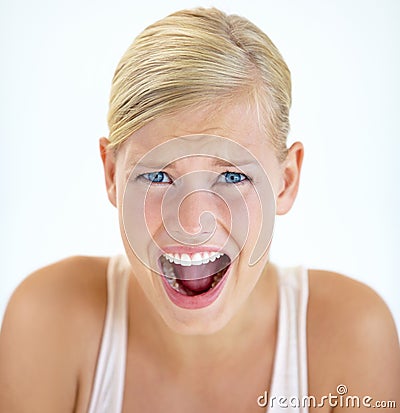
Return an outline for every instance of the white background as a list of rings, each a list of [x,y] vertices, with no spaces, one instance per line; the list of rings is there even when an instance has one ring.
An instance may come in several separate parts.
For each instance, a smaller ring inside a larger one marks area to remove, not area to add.
[[[400,288],[398,264],[400,233],[399,217],[400,141],[399,131],[400,61],[400,2],[396,0],[368,0],[185,1],[88,1],[3,0],[0,5],[0,66],[1,106],[0,111],[1,241],[0,320],[12,290],[30,272],[50,262],[75,254],[108,255],[122,251],[115,212],[106,198],[98,149],[98,137],[107,135],[106,116],[110,82],[117,62],[134,37],[147,25],[171,12],[187,7],[215,5],[228,12],[244,15],[263,29],[280,49],[292,72],[293,100],[290,141],[302,140],[306,151],[300,194],[292,212],[277,220],[272,256],[279,263],[302,263],[313,267],[339,271],[370,285],[386,300],[400,327]]]

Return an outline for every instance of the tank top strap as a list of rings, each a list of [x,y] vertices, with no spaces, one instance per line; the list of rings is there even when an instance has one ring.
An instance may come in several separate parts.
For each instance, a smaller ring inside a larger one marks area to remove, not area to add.
[[[268,395],[269,401],[267,411],[273,412],[308,413],[308,405],[303,406],[303,398],[308,395],[307,339],[306,330],[308,295],[308,271],[301,266],[286,268],[278,268],[279,292],[279,318],[276,350],[271,387]],[[285,398],[280,401],[286,400],[280,406],[279,398]]]
[[[130,268],[129,262],[125,256],[119,255],[110,258],[107,270],[107,307],[101,344],[88,413],[120,413],[122,408],[125,376],[127,337],[127,291]]]

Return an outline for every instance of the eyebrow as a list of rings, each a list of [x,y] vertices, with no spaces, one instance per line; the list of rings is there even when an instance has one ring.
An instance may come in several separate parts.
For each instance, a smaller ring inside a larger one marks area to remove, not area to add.
[[[240,167],[244,166],[253,165],[257,163],[255,160],[249,159],[234,160],[230,161],[228,160],[215,157],[211,157],[213,158],[212,165],[219,167]],[[177,160],[173,160],[170,162],[163,161],[154,163],[138,162],[134,162],[130,163],[137,166],[153,169],[160,169],[168,167],[174,169],[175,167],[174,162]]]
[[[232,161],[233,162],[226,160],[217,158],[213,163],[215,166],[230,167],[240,167],[254,164],[256,162],[253,160],[249,160],[251,159]]]

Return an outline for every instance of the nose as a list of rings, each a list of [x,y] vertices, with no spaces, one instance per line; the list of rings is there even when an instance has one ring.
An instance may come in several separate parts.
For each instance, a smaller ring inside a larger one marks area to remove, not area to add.
[[[213,194],[205,189],[192,189],[193,190],[177,191],[172,191],[163,199],[162,208],[162,216],[164,228],[172,239],[179,243],[192,245],[199,244],[206,242],[215,232],[217,223],[216,216],[218,209]]]
[[[168,190],[164,195],[162,203],[162,212],[164,227],[171,237],[178,242],[188,244],[200,244],[206,242],[216,232],[218,223],[223,222],[226,214],[224,204],[219,198],[218,194],[213,187],[215,179],[215,173],[211,173],[203,170],[198,170],[186,174],[174,181],[174,185],[169,186]]]
[[[215,229],[216,222],[215,213],[215,199],[209,191],[203,190],[197,190],[186,195],[182,200],[178,208],[178,216],[180,225],[183,231],[189,235],[199,235],[211,234]]]

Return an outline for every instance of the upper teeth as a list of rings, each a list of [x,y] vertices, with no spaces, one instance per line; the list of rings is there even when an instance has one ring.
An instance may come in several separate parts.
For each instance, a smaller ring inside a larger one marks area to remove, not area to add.
[[[167,253],[163,255],[169,262],[182,265],[183,266],[200,265],[209,263],[210,261],[213,262],[225,254],[218,252],[209,252],[205,251],[207,252],[195,253],[191,255],[185,253],[181,254],[177,253],[173,254]]]

